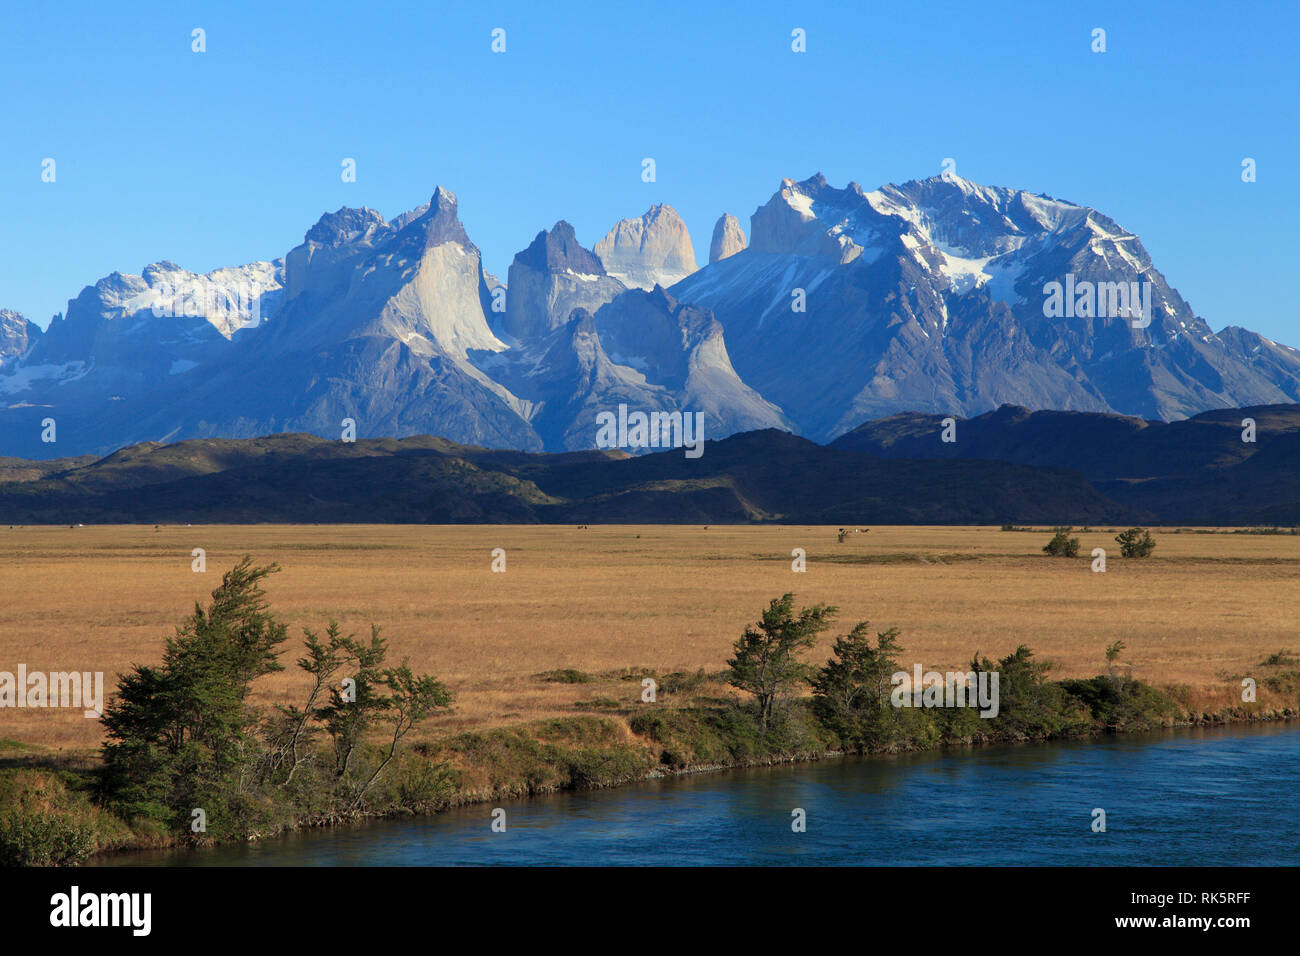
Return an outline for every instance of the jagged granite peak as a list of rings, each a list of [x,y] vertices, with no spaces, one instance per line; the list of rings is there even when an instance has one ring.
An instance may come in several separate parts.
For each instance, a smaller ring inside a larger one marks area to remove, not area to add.
[[[336,246],[353,241],[360,236],[388,226],[384,217],[373,209],[343,207],[335,212],[325,214],[306,232],[304,241],[325,246]]]
[[[407,221],[396,230],[399,238],[414,234],[420,238],[425,246],[435,246],[453,242],[477,252],[477,248],[471,242],[458,217],[458,202],[455,195],[440,185],[435,190],[429,203],[421,207],[420,213]]]
[[[709,262],[713,263],[731,256],[745,249],[747,244],[746,236],[741,227],[739,221],[734,215],[727,213],[720,217],[717,221],[714,228],[710,247]]]
[[[605,276],[607,272],[600,259],[591,251],[582,246],[578,240],[573,225],[561,219],[549,230],[541,230],[528,247],[516,255],[515,261],[532,269],[547,272],[569,272],[576,275],[595,276]]]
[[[653,206],[639,218],[620,220],[596,245],[595,252],[608,272],[629,287],[650,290],[657,284],[669,286],[694,272],[698,269],[688,229],[674,207],[661,203]]]
[[[490,332],[485,309],[490,308],[480,254],[460,223],[456,195],[439,185],[427,203],[385,225],[377,215],[355,218],[348,224],[360,226],[345,244],[327,248],[308,240],[287,255],[288,288],[281,331],[267,344],[284,349],[308,349],[318,344],[374,335],[393,337],[420,356],[443,355],[454,363],[465,362],[471,350],[497,351],[506,347]],[[478,377],[468,364],[467,374]]]
[[[624,291],[626,286],[608,274],[595,254],[581,245],[571,224],[561,220],[550,229],[541,231],[527,248],[516,255],[508,270],[505,313],[498,331],[511,341],[521,344],[538,342],[554,330],[567,324],[574,309],[595,310]]]

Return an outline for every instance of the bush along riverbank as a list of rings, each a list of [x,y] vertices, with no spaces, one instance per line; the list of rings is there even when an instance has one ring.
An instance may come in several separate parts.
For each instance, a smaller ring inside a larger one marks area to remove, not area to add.
[[[225,575],[207,608],[198,607],[166,642],[160,665],[135,667],[121,678],[103,717],[107,737],[98,761],[63,761],[16,742],[0,740],[0,865],[74,865],[99,852],[260,839],[290,829],[338,824],[362,818],[436,812],[451,806],[571,789],[612,787],[670,773],[820,759],[831,755],[885,753],[1145,730],[1180,725],[1300,717],[1300,660],[1282,650],[1261,662],[1258,679],[1234,675],[1222,695],[1211,699],[1184,688],[1156,688],[1122,672],[1122,642],[1105,650],[1106,673],[1087,679],[1056,680],[1026,645],[995,661],[976,653],[964,672],[938,675],[907,661],[897,629],[872,634],[864,621],[835,639],[830,658],[818,666],[804,659],[836,618],[834,606],[796,608],[792,594],[775,599],[735,642],[725,671],[663,674],[633,667],[617,674],[589,675],[570,669],[538,675],[538,680],[615,683],[617,695],[579,702],[580,714],[491,729],[413,739],[412,731],[453,709],[453,695],[438,679],[389,662],[389,648],[377,628],[361,640],[330,623],[321,634],[307,630],[295,665],[310,678],[303,702],[262,713],[247,703],[254,681],[280,669],[289,631],[270,611],[261,584],[277,567],[256,567],[247,558]]]

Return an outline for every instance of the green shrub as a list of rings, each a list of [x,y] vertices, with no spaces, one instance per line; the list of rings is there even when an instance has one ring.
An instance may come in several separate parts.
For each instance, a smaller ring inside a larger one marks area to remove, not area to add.
[[[47,866],[74,865],[82,862],[98,848],[98,811],[80,794],[70,792],[54,774],[31,770],[17,770],[0,778],[0,849],[0,866]]]
[[[1300,664],[1300,659],[1287,649],[1282,649],[1264,658],[1261,662],[1259,666],[1264,667],[1275,667],[1292,666]]]
[[[456,775],[445,763],[435,762],[416,755],[404,755],[397,771],[393,787],[393,799],[400,807],[416,812],[425,812],[445,808],[450,802],[455,793]]]
[[[593,676],[575,668],[564,668],[551,670],[534,675],[536,679],[546,682],[572,684],[589,683],[595,680]]]
[[[564,754],[569,786],[575,789],[591,789],[615,786],[643,778],[653,765],[654,759],[647,749],[624,744],[611,748],[599,747],[575,749]]]
[[[1179,702],[1172,696],[1129,677],[1101,675],[1088,679],[1067,680],[1060,682],[1061,688],[1073,698],[1081,702],[1096,723],[1109,730],[1143,730],[1161,726],[1180,712]]]
[[[630,722],[631,731],[659,745],[661,751],[660,762],[674,768],[680,768],[729,762],[748,762],[760,759],[766,751],[757,715],[750,710],[729,705],[686,709],[656,708],[637,714]]]
[[[1079,539],[1069,537],[1070,527],[1057,527],[1052,539],[1042,548],[1043,552],[1050,556],[1076,557],[1079,550]]]
[[[1077,732],[1088,728],[1088,718],[1085,709],[1070,697],[1060,685],[1045,678],[1053,666],[1034,658],[1033,651],[1021,644],[1013,653],[995,662],[977,655],[969,666],[978,678],[979,672],[997,672],[999,676],[999,711],[996,717],[982,719],[989,727],[989,736],[1003,740],[1042,739]]]
[[[1143,558],[1149,556],[1154,549],[1156,544],[1148,531],[1142,528],[1134,527],[1122,532],[1116,536],[1115,540],[1120,546],[1122,557]]]

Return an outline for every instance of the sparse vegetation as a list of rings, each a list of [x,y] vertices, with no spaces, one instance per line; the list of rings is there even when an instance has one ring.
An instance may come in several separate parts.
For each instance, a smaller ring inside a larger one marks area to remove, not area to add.
[[[1260,662],[1260,666],[1265,667],[1272,667],[1293,666],[1300,665],[1300,657],[1298,657],[1287,649],[1282,649],[1269,655]]]
[[[217,584],[212,577],[248,551],[286,566],[273,585],[276,614],[292,626],[288,646],[301,643],[302,626],[321,631],[331,617],[366,638],[370,621],[378,621],[397,658],[408,654],[413,670],[437,673],[461,698],[449,725],[460,732],[564,716],[578,698],[638,696],[608,675],[632,663],[661,675],[722,669],[716,638],[790,586],[790,547],[808,544],[785,527],[721,526],[641,529],[593,524],[589,529],[510,527],[510,572],[491,576],[473,557],[502,543],[502,530],[494,527],[163,526],[157,534],[148,527],[25,528],[0,536],[0,645],[31,668],[103,671],[108,691],[132,662],[156,663],[163,635]],[[945,668],[960,666],[969,628],[1002,636],[983,650],[1001,656],[1013,649],[1019,635],[1060,665],[1061,677],[1088,677],[1098,669],[1097,634],[1129,637],[1114,622],[1131,622],[1166,652],[1146,678],[1201,689],[1218,684],[1219,669],[1242,673],[1294,636],[1294,612],[1277,597],[1300,570],[1295,536],[1221,534],[1166,535],[1153,528],[1161,559],[1135,575],[1113,573],[1103,580],[1041,555],[1052,530],[1040,526],[1028,537],[985,528],[875,527],[871,532],[817,556],[798,586],[809,602],[837,603],[847,624],[882,614],[904,627],[908,651]],[[103,727],[73,711],[5,711],[1,734],[36,746],[84,756],[97,754]],[[299,649],[281,657],[286,667],[252,682],[248,704],[261,711],[307,699],[311,677],[295,665]],[[1079,562],[1095,546],[1105,546],[1118,570],[1117,527],[1081,537]],[[587,685],[540,681],[535,674],[569,666],[593,677]],[[189,555],[198,535],[208,550],[209,574],[192,573]],[[828,655],[835,631],[829,631],[809,660]],[[1251,607],[1250,627],[1241,627],[1237,608]],[[41,588],[29,585],[34,568],[42,569]],[[813,533],[829,540],[838,524]],[[326,542],[366,547],[325,549]],[[1012,600],[989,601],[995,589]],[[417,726],[411,740],[430,735]]]
[[[1079,539],[1075,537],[1071,538],[1069,534],[1072,529],[1068,527],[1056,527],[1053,538],[1042,549],[1044,553],[1050,556],[1071,557],[1077,557],[1079,549]]]
[[[1115,541],[1120,545],[1122,558],[1144,558],[1150,555],[1156,546],[1154,539],[1146,529],[1135,527],[1122,532],[1115,537]]]
[[[543,672],[535,675],[537,679],[544,682],[568,684],[578,684],[591,683],[594,679],[591,675],[574,668],[563,668]]]

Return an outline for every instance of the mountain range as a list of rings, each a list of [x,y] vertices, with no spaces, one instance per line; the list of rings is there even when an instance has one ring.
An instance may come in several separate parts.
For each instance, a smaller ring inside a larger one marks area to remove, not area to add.
[[[349,422],[361,439],[435,434],[460,444],[524,451],[575,451],[594,447],[598,414],[618,408],[703,414],[708,439],[773,428],[827,443],[870,421],[910,412],[969,418],[1008,405],[1175,421],[1207,410],[1300,402],[1300,352],[1233,325],[1214,332],[1156,269],[1138,238],[1092,208],[1018,190],[982,186],[951,174],[867,191],[855,183],[835,189],[820,174],[799,182],[789,179],[750,217],[748,237],[734,214],[720,215],[702,266],[682,218],[667,204],[621,221],[589,248],[564,220],[540,232],[513,258],[504,281],[489,273],[460,220],[457,197],[439,186],[428,203],[388,221],[374,210],[346,208],[324,215],[282,259],[195,274],[169,262],[150,264],[138,275],[115,273],[82,290],[44,332],[18,313],[0,310],[0,454],[30,459],[107,453],[137,443],[303,432],[337,440]],[[1140,320],[1115,307],[1117,293],[1140,290],[1148,305]],[[1069,290],[1065,310],[1051,308],[1047,291],[1054,282]]]
[[[872,421],[824,446],[779,429],[762,429],[707,442],[702,457],[690,460],[677,449],[634,456],[618,449],[549,453],[529,453],[464,445],[428,436],[340,441],[304,434],[284,434],[251,439],[197,439],[130,446],[107,456],[36,460],[0,458],[0,523],[202,523],[223,522],[605,523],[995,524],[1138,524],[1300,526],[1300,404],[1216,411],[1169,423],[1098,413],[1035,411],[1011,405],[953,424],[916,412]]]

